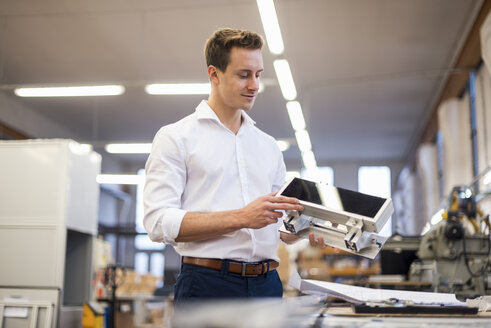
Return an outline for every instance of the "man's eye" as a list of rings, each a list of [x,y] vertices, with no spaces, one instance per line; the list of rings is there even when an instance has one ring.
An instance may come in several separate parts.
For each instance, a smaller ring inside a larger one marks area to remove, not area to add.
[[[248,78],[248,75],[239,75],[240,78]]]

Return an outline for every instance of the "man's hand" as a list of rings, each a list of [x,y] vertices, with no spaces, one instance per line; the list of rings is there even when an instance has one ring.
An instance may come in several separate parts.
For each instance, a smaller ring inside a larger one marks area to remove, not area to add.
[[[323,237],[319,237],[316,239],[314,234],[310,232],[309,237],[310,245],[316,247],[318,247],[322,249],[324,249],[328,246],[324,243]],[[301,237],[296,235],[283,232],[281,232],[281,240],[286,243],[288,244],[292,244],[304,238]]]
[[[312,232],[309,235],[309,239],[311,246],[318,247],[322,249],[326,248],[327,246],[324,242],[323,237],[317,237],[317,240]]]
[[[281,196],[275,197],[275,193],[270,193],[270,194],[260,197],[241,209],[239,214],[243,221],[243,226],[246,228],[259,229],[271,224],[276,223],[283,214],[280,210],[284,210],[286,211],[291,210],[302,211],[303,207],[296,198]]]
[[[299,211],[303,210],[303,206],[299,204],[298,199],[284,196],[275,197],[275,192],[267,195],[260,197],[241,209],[227,211],[203,213],[195,212],[187,212],[184,217],[181,224],[178,237],[174,240],[178,242],[188,242],[204,240],[226,234],[244,228],[258,229],[277,222],[282,215],[278,210],[295,210]]]

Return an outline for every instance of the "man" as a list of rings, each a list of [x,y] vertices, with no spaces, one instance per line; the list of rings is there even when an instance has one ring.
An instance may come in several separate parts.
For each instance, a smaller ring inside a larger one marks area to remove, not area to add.
[[[281,153],[274,139],[254,126],[254,122],[246,113],[253,105],[259,89],[259,80],[263,70],[261,50],[263,43],[261,36],[251,31],[222,29],[214,33],[206,43],[205,54],[212,91],[207,101],[203,100],[197,107],[194,113],[175,123],[163,127],[156,134],[150,155],[146,164],[146,182],[144,192],[145,217],[144,224],[152,240],[172,244],[183,258],[181,272],[176,282],[174,299],[176,303],[193,299],[231,297],[281,297],[283,289],[276,270],[278,264],[277,245],[280,234],[278,230],[281,225],[281,210],[303,210],[296,198],[275,197],[275,192],[285,183],[285,167]],[[281,239],[288,243],[298,240],[293,235],[281,234]],[[311,244],[317,244],[312,235]],[[324,245],[320,237],[318,243]]]

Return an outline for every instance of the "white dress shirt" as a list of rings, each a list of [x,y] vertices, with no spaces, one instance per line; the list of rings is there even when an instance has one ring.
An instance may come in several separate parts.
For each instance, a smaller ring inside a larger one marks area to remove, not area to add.
[[[177,252],[183,256],[229,259],[251,262],[269,259],[279,260],[277,256],[278,230],[281,224],[281,218],[276,224],[272,224],[260,229],[241,229],[218,237],[196,242],[176,242],[182,220],[187,211],[194,212],[217,212],[242,208],[257,198],[280,189],[285,181],[285,167],[282,154],[277,145],[275,139],[255,127],[255,123],[243,110],[241,127],[236,135],[223,125],[204,99],[197,107],[194,113],[173,124],[162,127],[156,134],[146,165],[146,179],[144,191],[144,225],[151,239],[158,242],[163,242],[174,245]]]

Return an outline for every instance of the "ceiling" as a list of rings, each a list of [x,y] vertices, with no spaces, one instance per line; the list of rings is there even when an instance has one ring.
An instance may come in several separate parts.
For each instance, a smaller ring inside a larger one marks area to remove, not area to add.
[[[203,96],[150,96],[143,91],[144,84],[152,82],[207,82],[203,52],[204,42],[216,29],[222,27],[245,28],[264,34],[255,0],[102,0],[67,1],[63,0],[0,0],[0,84],[6,85],[120,83],[126,85],[126,92],[122,96],[90,98],[15,98],[20,102],[70,130],[78,141],[92,142],[97,146],[107,142],[151,141],[158,128],[192,113]],[[328,165],[333,162],[365,162],[404,161],[429,115],[446,78],[445,69],[452,66],[482,3],[476,0],[274,0],[285,46],[283,57],[289,61],[318,165]],[[273,60],[280,57],[271,55],[266,45],[263,52],[265,69],[263,76],[266,85],[250,114],[260,128],[274,137],[294,140],[294,135],[273,68]],[[283,153],[288,169],[299,169],[302,163],[299,150],[295,145]],[[120,156],[121,160],[143,165],[145,156]],[[13,96],[13,90],[3,90]]]

